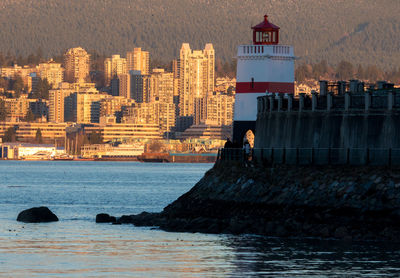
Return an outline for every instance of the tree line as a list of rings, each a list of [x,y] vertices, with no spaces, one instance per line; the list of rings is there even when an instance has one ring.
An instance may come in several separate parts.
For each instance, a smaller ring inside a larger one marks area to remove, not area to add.
[[[400,67],[385,71],[376,65],[371,65],[363,66],[359,64],[355,65],[348,61],[343,60],[336,66],[329,65],[326,60],[324,60],[317,63],[303,63],[298,66],[295,71],[295,78],[297,82],[301,83],[307,80],[313,79],[316,80],[347,80],[356,79],[366,81],[373,83],[379,80],[386,80],[395,83],[399,83],[400,79]]]

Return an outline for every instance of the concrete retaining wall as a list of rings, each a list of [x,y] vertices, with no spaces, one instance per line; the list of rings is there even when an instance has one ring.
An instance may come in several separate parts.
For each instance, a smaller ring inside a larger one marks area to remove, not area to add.
[[[255,154],[257,158],[261,158],[261,153],[256,149],[276,149],[275,157],[283,157],[278,153],[286,149],[286,164],[290,161],[296,161],[298,155],[296,149],[301,149],[303,159],[299,162],[306,165],[312,154],[306,154],[314,148],[313,162],[320,161],[320,164],[326,164],[328,160],[328,151],[334,152],[331,161],[342,164],[350,160],[350,164],[365,164],[369,162],[378,165],[387,164],[389,160],[397,164],[398,159],[400,163],[399,151],[400,147],[400,113],[394,111],[390,113],[335,112],[305,111],[281,112],[274,111],[266,113],[259,113],[256,125],[255,148]],[[393,153],[389,154],[391,148]]]

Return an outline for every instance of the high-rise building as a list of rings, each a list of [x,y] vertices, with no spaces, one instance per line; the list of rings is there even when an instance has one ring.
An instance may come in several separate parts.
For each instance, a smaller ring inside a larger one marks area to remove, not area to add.
[[[196,103],[200,103],[202,99],[206,97],[208,93],[212,92],[214,89],[215,63],[215,54],[212,43],[206,44],[204,50],[196,50],[192,51],[188,43],[183,43],[180,52],[180,57],[178,63],[179,89],[180,100],[179,101],[179,114],[182,116],[194,116],[195,120],[202,117],[194,115],[201,112],[200,110],[196,111],[196,108],[201,108],[201,105],[196,105]]]
[[[174,80],[173,73],[169,73],[164,71],[164,69],[153,69],[153,71],[149,78],[148,99],[149,102],[153,102],[158,101],[165,103],[173,103],[174,89]]]
[[[51,60],[45,63],[40,63],[38,67],[38,73],[41,79],[47,79],[48,83],[54,88],[57,88],[59,85],[63,80],[64,68],[61,67],[61,63],[57,63],[51,59]]]
[[[94,83],[73,83],[61,82],[59,88],[49,91],[49,122],[60,122],[75,121],[74,112],[74,106],[73,95],[74,93],[97,92]]]
[[[131,80],[130,75],[125,73],[126,74],[122,74],[118,75],[119,83],[119,96],[127,98],[131,98]]]
[[[154,103],[155,107],[155,111],[156,111],[159,122],[159,125],[161,133],[164,134],[165,132],[169,132],[175,127],[176,119],[175,108],[175,104],[171,103],[165,103],[161,101],[159,101]]]
[[[116,76],[127,73],[127,62],[126,58],[121,58],[120,55],[112,55],[112,57],[110,58],[106,58],[104,62],[104,67],[105,81],[106,85],[109,85],[110,81]]]
[[[123,120],[124,123],[137,124],[154,124],[158,125],[161,133],[169,132],[175,125],[175,105],[172,103],[165,103],[158,101],[154,102],[146,103],[136,103],[131,106],[124,109]]]
[[[100,104],[101,100],[106,98],[109,96],[106,94],[101,94],[95,89],[84,92],[77,92],[71,95],[72,99],[73,107],[72,111],[73,113],[73,121],[77,123],[99,123],[100,115]]]
[[[132,70],[139,71],[144,75],[148,75],[149,73],[149,53],[148,51],[144,51],[140,48],[134,48],[133,51],[127,52],[127,70],[130,71]]]
[[[228,126],[232,125],[233,119],[233,111],[235,96],[229,94],[217,92],[212,92],[207,98],[207,107],[206,118],[209,123],[220,126],[224,125]]]
[[[122,115],[122,111],[123,107],[129,107],[136,103],[133,99],[129,99],[121,96],[116,97],[112,97],[110,96],[106,98],[101,100],[100,105],[100,116],[107,116],[111,115],[116,117],[120,115],[116,115],[116,114],[121,113]]]
[[[64,56],[65,60],[65,82],[76,83],[74,82],[81,83],[87,81],[89,76],[90,62],[90,56],[81,46],[76,48],[72,48],[67,51]]]
[[[74,90],[68,90],[68,92],[64,89],[54,89],[49,91],[49,122],[53,122],[58,123],[64,122],[65,118],[64,116],[65,110],[64,102],[66,97],[71,94]]]
[[[111,79],[110,84],[110,91],[112,96],[119,96],[120,92],[120,81],[118,77],[119,76],[115,76],[115,77]]]
[[[133,70],[129,72],[130,76],[130,98],[134,99],[137,103],[148,102],[148,76],[144,75],[139,71],[137,71]]]

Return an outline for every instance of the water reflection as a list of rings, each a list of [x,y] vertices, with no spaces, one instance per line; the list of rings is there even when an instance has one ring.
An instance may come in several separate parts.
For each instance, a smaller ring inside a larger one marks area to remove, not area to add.
[[[247,235],[238,237],[234,236],[228,237],[224,242],[224,244],[234,249],[235,258],[232,262],[236,267],[235,272],[245,276],[256,276],[261,274],[266,277],[339,277],[375,277],[379,276],[392,277],[399,277],[400,269],[400,244],[369,242],[347,242],[332,240],[305,239],[289,239],[271,238]]]
[[[271,238],[249,235],[242,236],[171,233],[126,225],[119,226],[94,224],[83,221],[71,221],[67,223],[59,223],[57,228],[47,224],[26,225],[23,230],[20,224],[9,223],[13,230],[0,230],[0,262],[4,267],[0,267],[0,275],[24,276],[37,275],[97,276],[102,277],[117,276],[142,277],[146,276],[165,277],[260,277],[375,277],[380,276],[397,277],[400,270],[400,250],[398,245],[371,242],[367,243],[349,243],[338,241],[325,241],[313,239],[304,240]]]
[[[55,276],[78,277],[150,277],[301,277],[398,277],[400,272],[400,249],[398,245],[373,243],[345,243],[337,241],[329,241],[267,238],[256,236],[241,236],[171,233],[126,225],[94,224],[95,214],[104,211],[117,215],[146,211],[158,211],[192,187],[211,165],[179,164],[101,163],[85,163],[67,162],[63,163],[37,162],[0,161],[0,231],[0,276],[10,277]],[[19,210],[38,205],[47,205],[60,217],[60,223],[24,224],[15,221]]]

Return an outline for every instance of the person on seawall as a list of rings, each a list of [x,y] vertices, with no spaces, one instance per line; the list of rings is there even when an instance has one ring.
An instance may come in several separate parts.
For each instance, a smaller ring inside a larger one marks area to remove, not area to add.
[[[227,149],[232,148],[232,143],[229,138],[228,136],[226,143],[225,141],[224,148]]]
[[[245,155],[245,160],[249,160],[250,156],[250,145],[248,141],[249,140],[245,140],[243,144],[243,148]]]

